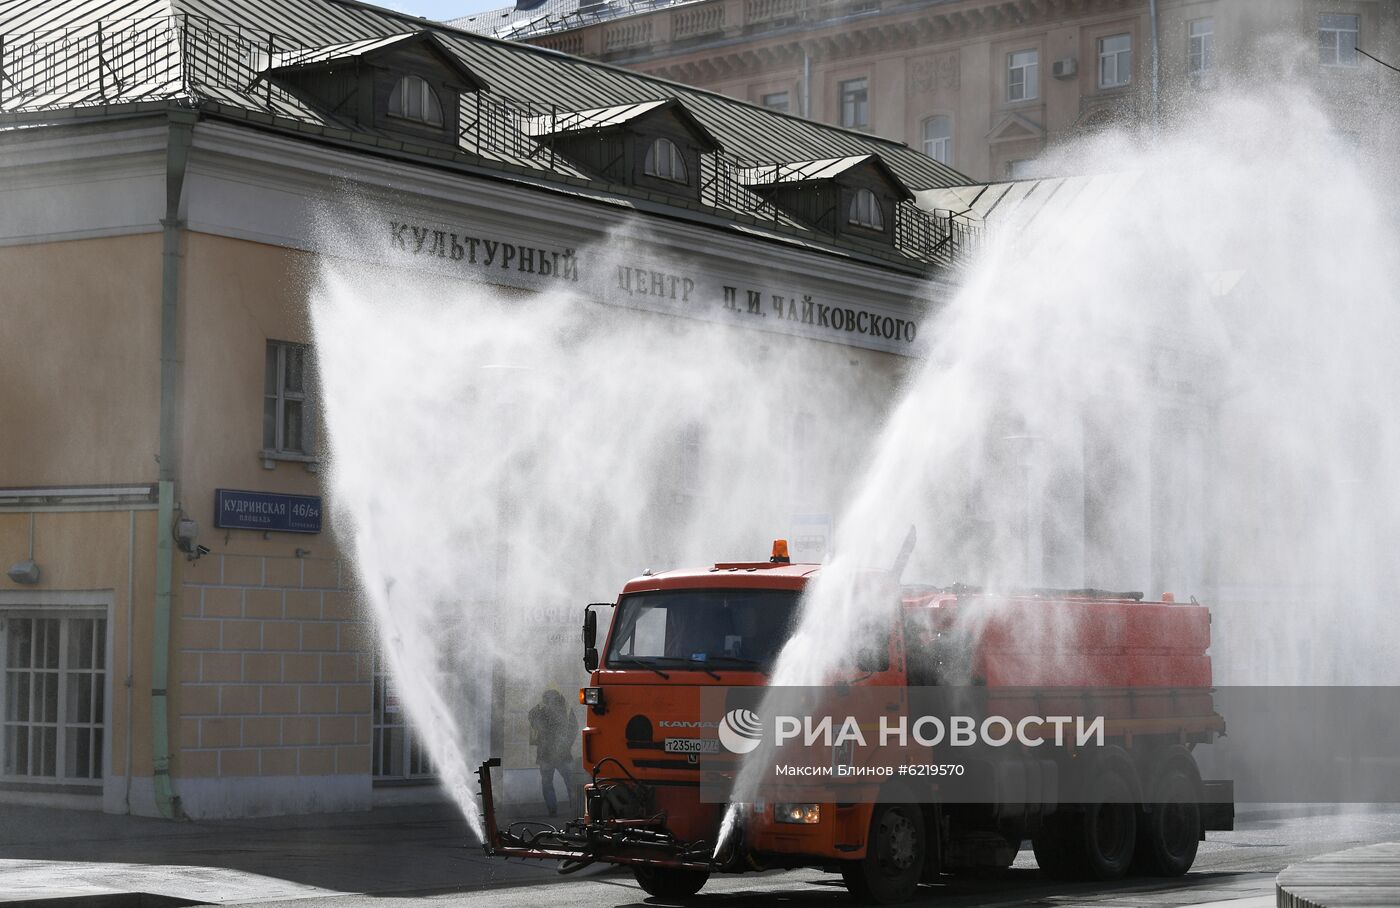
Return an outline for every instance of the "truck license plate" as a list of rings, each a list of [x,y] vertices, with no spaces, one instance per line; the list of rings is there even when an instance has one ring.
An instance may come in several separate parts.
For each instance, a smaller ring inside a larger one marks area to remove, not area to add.
[[[702,754],[719,753],[719,743],[717,739],[711,738],[665,738],[664,743],[664,750],[668,753],[695,754]]]

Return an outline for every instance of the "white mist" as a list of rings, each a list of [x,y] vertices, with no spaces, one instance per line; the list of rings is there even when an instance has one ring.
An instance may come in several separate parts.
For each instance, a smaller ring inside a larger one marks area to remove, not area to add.
[[[568,293],[524,294],[363,262],[326,260],[314,280],[313,313],[330,448],[329,486],[332,506],[379,632],[381,656],[444,784],[480,834],[473,769],[488,756],[504,756],[518,768],[534,769],[524,748],[527,710],[547,687],[557,687],[570,703],[585,682],[578,631],[586,602],[612,601],[625,581],[643,571],[732,560],[765,560],[773,538],[785,535],[793,514],[834,511],[894,395],[898,363],[844,347],[636,311],[576,299]],[[624,233],[595,251],[594,271],[608,276],[633,240]],[[341,235],[336,248],[354,248],[356,237]]]
[[[824,684],[868,623],[870,603],[858,588],[861,569],[889,567],[911,524],[920,538],[904,581],[963,582],[994,588],[1091,586],[1198,597],[1212,607],[1214,678],[1222,684],[1393,684],[1400,680],[1400,628],[1392,617],[1400,599],[1400,227],[1397,223],[1395,158],[1366,157],[1335,130],[1307,92],[1282,89],[1270,96],[1216,96],[1150,145],[1113,131],[1065,148],[1047,169],[1099,175],[1064,185],[1047,203],[1008,207],[990,224],[988,247],[930,331],[930,354],[886,427],[847,510],[838,517],[835,555],[805,595],[803,620],[775,669],[772,685]],[[749,761],[734,797],[746,801],[762,768]]]

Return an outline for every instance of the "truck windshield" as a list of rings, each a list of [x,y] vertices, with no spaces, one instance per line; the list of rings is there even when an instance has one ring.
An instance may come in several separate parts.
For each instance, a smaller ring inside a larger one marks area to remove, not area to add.
[[[791,632],[799,592],[787,590],[736,590],[708,589],[642,593],[624,597],[620,602],[605,660],[608,667],[663,667],[707,669],[740,669],[767,672]]]

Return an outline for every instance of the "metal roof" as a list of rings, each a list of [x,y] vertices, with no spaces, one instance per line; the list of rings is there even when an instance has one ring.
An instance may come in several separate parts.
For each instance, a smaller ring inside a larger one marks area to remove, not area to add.
[[[712,149],[719,149],[721,145],[675,98],[576,111],[558,110],[539,116],[522,118],[522,129],[528,135],[541,137],[614,128],[661,110],[671,109],[690,129]]]
[[[668,101],[650,101],[638,103],[577,111],[560,111],[534,117],[525,118],[522,122],[525,133],[532,136],[546,136],[564,133],[606,129],[619,126],[666,105]]]
[[[263,72],[267,74],[284,74],[381,54],[393,49],[420,44],[425,46],[462,80],[463,87],[473,91],[487,90],[489,86],[480,76],[468,69],[458,56],[450,52],[432,31],[420,30],[381,38],[364,39],[316,48],[309,48],[270,54],[272,64]]]
[[[545,0],[541,2],[510,5],[450,20],[447,24],[475,33],[508,39],[518,39],[522,37],[580,27],[625,16],[648,12],[664,7],[696,0]]]
[[[787,162],[747,168],[741,172],[739,179],[746,186],[763,186],[784,183],[796,183],[832,179],[855,168],[863,166],[874,166],[906,198],[914,198],[913,194],[885,164],[879,155],[868,154],[810,161]]]
[[[800,182],[831,179],[859,164],[871,159],[870,154],[812,161],[802,161],[765,165],[745,169],[740,178],[745,185],[770,185],[779,183]]]
[[[949,211],[980,222],[1024,225],[1052,209],[1056,218],[1061,218],[1078,207],[1102,200],[1104,194],[1124,192],[1138,178],[1133,174],[1113,173],[1080,176],[1022,180],[987,184],[978,184],[920,191],[915,193],[917,206],[927,211]]]
[[[403,32],[385,37],[364,39],[316,48],[301,49],[273,54],[270,70],[314,65],[344,59],[348,59],[404,44],[410,41],[420,39],[422,32]]]
[[[702,204],[790,235],[822,243],[831,241],[786,217],[738,181],[741,172],[767,161],[835,162],[875,157],[897,182],[915,191],[967,184],[967,177],[900,143],[775,112],[717,94],[541,48],[489,38],[351,0],[0,0],[0,113],[15,114],[90,106],[106,111],[131,102],[164,101],[196,105],[215,115],[230,116],[374,147],[394,147],[430,160],[452,155],[451,151],[418,146],[398,135],[321,110],[263,74],[272,69],[305,66],[390,49],[413,40],[430,40],[435,50],[490,88],[465,94],[459,106],[459,154],[464,162],[524,169],[553,180],[625,194],[626,189],[602,186],[538,141],[546,116],[557,125],[560,111],[572,112],[577,130],[626,121],[668,105],[719,149],[702,157]],[[967,225],[941,225],[910,209],[901,222],[899,255],[946,265]]]
[[[441,46],[491,86],[494,100],[513,107],[529,107],[537,115],[553,108],[578,111],[676,98],[725,149],[746,161],[809,160],[877,153],[904,184],[916,190],[968,183],[965,176],[900,143],[768,110],[707,91],[532,46],[496,40],[351,0],[86,0],[13,0],[0,8],[0,34],[24,38],[20,47],[4,47],[5,71],[15,56],[45,42],[39,32],[54,37],[94,32],[99,21],[109,30],[104,43],[113,47],[112,32],[134,29],[136,20],[154,21],[163,17],[209,22],[204,46],[188,49],[205,66],[204,81],[230,88],[223,80],[211,80],[207,61],[218,53],[272,46],[274,54],[310,53],[363,41],[391,40],[412,31],[431,30]],[[141,81],[158,84],[176,80],[180,63],[177,45],[168,44],[166,59]],[[271,105],[255,92],[243,105],[264,111]],[[0,98],[0,110],[34,106],[16,103],[8,94]]]

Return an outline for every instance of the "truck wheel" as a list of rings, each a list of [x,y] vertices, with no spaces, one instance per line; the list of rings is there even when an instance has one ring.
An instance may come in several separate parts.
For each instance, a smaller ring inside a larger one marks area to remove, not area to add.
[[[1136,869],[1151,875],[1168,876],[1183,876],[1194,863],[1200,841],[1201,825],[1200,801],[1201,787],[1199,772],[1189,751],[1178,745],[1171,748],[1156,761],[1152,779],[1150,809],[1139,816]]]
[[[708,872],[681,868],[635,865],[633,869],[634,875],[641,888],[652,896],[665,899],[683,899],[696,895],[708,880]]]
[[[1115,747],[1107,750],[1093,765],[1092,774],[1084,780],[1094,794],[1095,801],[1060,810],[1046,818],[1041,830],[1032,840],[1037,863],[1045,874],[1056,879],[1114,880],[1126,875],[1132,863],[1137,837],[1138,802],[1135,769],[1125,752]]]
[[[843,879],[850,893],[864,904],[893,904],[907,900],[915,893],[922,874],[927,848],[926,833],[922,811],[917,804],[881,804],[876,806],[872,816],[865,858],[845,863],[842,869]]]
[[[1092,782],[1097,796],[1094,802],[1085,804],[1080,820],[1080,837],[1073,843],[1079,852],[1079,863],[1086,878],[1097,880],[1111,880],[1123,877],[1130,868],[1137,838],[1137,820],[1136,775],[1131,762],[1123,752],[1115,748],[1097,761]]]

